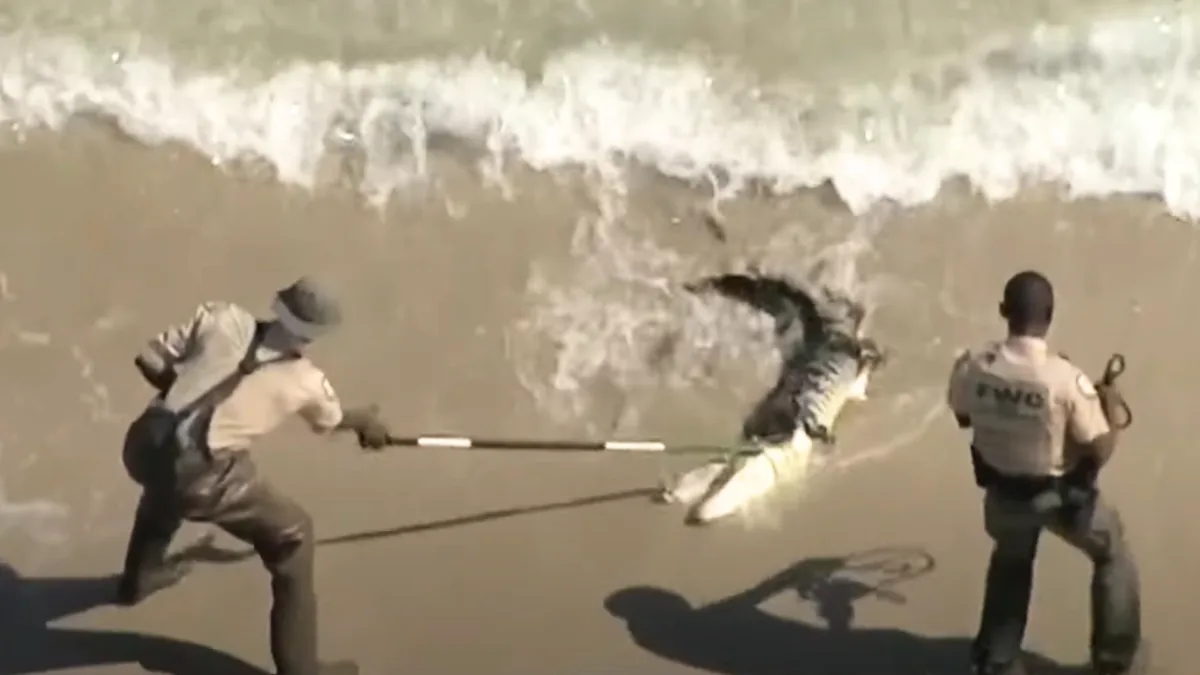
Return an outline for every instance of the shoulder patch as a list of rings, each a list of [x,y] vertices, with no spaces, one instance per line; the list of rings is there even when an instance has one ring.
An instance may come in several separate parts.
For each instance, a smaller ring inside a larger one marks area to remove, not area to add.
[[[1087,398],[1096,398],[1098,394],[1096,389],[1089,377],[1085,374],[1081,372],[1076,376],[1076,384],[1081,394]]]
[[[1065,361],[1069,362],[1071,361],[1069,355],[1068,355],[1064,352],[1058,352],[1058,356]]]

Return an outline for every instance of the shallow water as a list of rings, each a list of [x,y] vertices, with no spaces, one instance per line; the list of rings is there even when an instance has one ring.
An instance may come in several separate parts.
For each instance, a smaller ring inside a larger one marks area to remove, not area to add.
[[[663,385],[677,395],[728,371],[719,388],[743,404],[771,378],[776,364],[763,316],[678,291],[691,274],[751,264],[851,291],[875,306],[917,307],[904,297],[914,280],[881,274],[879,242],[913,208],[948,194],[976,193],[989,201],[1011,199],[1031,185],[1051,183],[1067,198],[1147,194],[1184,220],[1200,214],[1199,82],[1196,3],[943,2],[865,3],[700,1],[577,3],[281,2],[233,3],[205,0],[179,8],[142,0],[107,5],[7,3],[0,6],[0,117],[11,124],[10,144],[39,131],[115,127],[126,141],[197,152],[237,180],[277,181],[313,194],[340,194],[376,209],[384,227],[407,227],[406,220],[446,223],[477,219],[481,194],[520,206],[537,199],[539,223],[496,223],[536,238],[548,225],[567,248],[525,253],[527,274],[511,289],[524,299],[507,328],[506,366],[547,417],[598,433],[637,430],[648,406],[661,405]],[[704,224],[707,212],[732,241],[722,244]],[[699,425],[696,435],[717,435],[714,425]]]
[[[671,53],[688,53],[732,61],[754,72],[781,75],[851,75],[857,67],[876,71],[897,66],[894,59],[949,54],[989,37],[1028,30],[1040,21],[1059,23],[1082,20],[1109,9],[1135,5],[1126,1],[1021,0],[1002,4],[956,0],[911,0],[883,5],[860,1],[834,3],[811,0],[773,0],[751,3],[740,0],[659,0],[653,3],[582,0],[486,1],[374,0],[333,1],[259,0],[249,3],[203,0],[175,8],[148,0],[116,0],[101,4],[76,0],[48,5],[20,0],[0,2],[5,30],[34,30],[79,37],[97,44],[145,44],[168,48],[175,58],[202,63],[276,65],[295,60],[384,61],[469,55],[482,51],[495,59],[510,60],[535,68],[550,54],[601,39]]]
[[[658,2],[192,2],[182,6],[139,0],[101,4],[73,0],[54,4],[0,2],[0,117],[12,130],[0,158],[6,209],[0,253],[0,354],[11,358],[0,416],[0,538],[9,552],[76,560],[79,545],[119,546],[130,504],[109,448],[145,395],[127,369],[130,349],[194,301],[225,296],[254,305],[290,275],[313,270],[340,277],[355,328],[320,357],[349,396],[380,401],[405,434],[649,436],[706,444],[733,437],[741,414],[770,382],[777,365],[764,319],[743,309],[680,292],[680,284],[700,274],[755,265],[851,290],[875,308],[870,331],[899,355],[875,381],[871,401],[849,417],[836,467],[745,524],[756,534],[693,545],[641,505],[622,511],[633,552],[607,553],[578,527],[612,528],[602,515],[513,530],[480,555],[559,570],[603,561],[621,574],[728,580],[726,544],[736,544],[741,562],[771,555],[763,527],[813,529],[844,519],[899,533],[920,513],[934,543],[953,553],[977,514],[942,508],[942,489],[968,503],[958,439],[940,420],[943,369],[956,348],[994,333],[994,290],[1015,268],[1046,268],[1059,286],[1064,309],[1057,337],[1079,361],[1098,365],[1111,348],[1133,355],[1132,394],[1156,401],[1133,436],[1149,449],[1126,461],[1144,470],[1113,476],[1153,578],[1186,577],[1186,499],[1194,455],[1188,454],[1190,383],[1198,370],[1186,304],[1198,288],[1191,221],[1200,213],[1198,4],[1103,2]],[[289,474],[298,491],[324,496],[322,521],[349,531],[394,525],[368,507],[376,499],[411,518],[437,520],[459,510],[643,483],[684,463],[620,464],[603,457],[510,459],[444,454],[406,458],[404,489],[376,467],[348,469],[326,457]],[[474,656],[453,648],[426,622],[427,643],[373,645],[381,661],[431,671],[467,671]],[[490,608],[497,594],[478,578],[442,566],[483,546],[465,538],[380,560],[416,559],[477,590]],[[961,632],[962,620],[942,613],[967,601],[937,591],[911,621],[929,630]],[[390,604],[347,590],[343,604],[372,608],[384,626],[403,608],[435,604],[400,587]],[[1081,613],[1056,590],[1043,624],[1073,627]],[[1179,613],[1161,588],[1149,599],[1154,625],[1167,629]],[[573,616],[598,656],[612,652],[595,617]],[[487,654],[502,653],[508,636],[476,626]],[[246,623],[230,622],[213,633],[240,650]],[[1075,630],[1053,628],[1050,649],[1071,654]],[[1187,637],[1166,637],[1163,652],[1183,664]],[[562,672],[580,663],[565,651],[540,665]],[[949,562],[952,578],[975,581],[973,566]],[[514,656],[495,672],[529,672]],[[1048,588],[1074,579],[1055,566]],[[703,222],[717,212],[724,243]],[[848,483],[873,499],[845,499]],[[367,640],[344,626],[339,641]],[[346,484],[365,496],[341,500]]]

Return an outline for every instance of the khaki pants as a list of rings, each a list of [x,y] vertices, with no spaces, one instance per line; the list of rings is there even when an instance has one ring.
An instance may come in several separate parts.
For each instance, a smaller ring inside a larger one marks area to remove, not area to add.
[[[1119,513],[1098,495],[1083,505],[1064,505],[1052,494],[1042,495],[1040,500],[1006,498],[994,490],[988,490],[984,505],[985,528],[994,543],[987,574],[986,589],[980,628],[973,645],[973,660],[983,673],[1000,672],[1018,658],[1025,630],[1032,588],[1034,562],[1041,533],[1048,530],[1088,556],[1093,565],[1091,584],[1091,655],[1093,663],[1112,667],[1119,671],[1131,666],[1140,642],[1140,593],[1136,565],[1126,541]]]
[[[259,474],[246,452],[216,451],[207,470],[182,482],[163,468],[162,448],[146,446],[136,420],[126,437],[125,459],[144,488],[137,509],[122,574],[121,587],[136,600],[153,591],[152,577],[166,568],[166,551],[184,520],[213,523],[254,548],[271,576],[273,602],[270,614],[271,649],[278,675],[315,675],[317,671],[316,644],[317,635],[313,527],[311,517],[300,505],[279,492]]]

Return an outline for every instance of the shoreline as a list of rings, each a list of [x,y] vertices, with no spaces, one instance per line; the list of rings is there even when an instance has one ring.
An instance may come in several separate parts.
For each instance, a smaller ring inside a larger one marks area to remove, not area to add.
[[[831,638],[811,603],[783,592],[754,613],[721,618],[730,637],[762,645],[759,661],[739,663],[735,653],[705,657],[712,672],[769,675],[808,650],[855,675],[868,669],[853,653],[904,647],[914,663],[941,664],[974,628],[986,547],[958,433],[937,411],[944,372],[955,349],[994,334],[995,297],[1004,278],[1024,266],[1045,269],[1057,287],[1061,308],[1053,342],[1089,369],[1118,349],[1131,359],[1126,392],[1139,417],[1103,482],[1122,512],[1143,566],[1147,634],[1167,672],[1185,674],[1194,609],[1176,602],[1190,591],[1188,551],[1200,549],[1187,521],[1192,471],[1190,384],[1200,372],[1200,357],[1190,350],[1196,323],[1181,307],[1200,289],[1195,228],[1165,215],[1159,203],[1132,197],[1062,203],[1049,187],[991,206],[948,186],[936,204],[859,219],[812,193],[786,198],[744,198],[722,206],[729,241],[720,247],[693,219],[709,199],[675,183],[639,175],[614,225],[582,230],[575,221],[597,208],[583,181],[522,171],[513,201],[479,185],[471,168],[447,170],[437,193],[378,213],[336,190],[311,195],[254,180],[231,179],[188,152],[138,147],[95,133],[37,136],[0,154],[0,188],[9,220],[0,232],[0,267],[8,294],[0,304],[0,356],[8,364],[0,406],[0,543],[5,561],[26,578],[105,575],[116,570],[135,495],[115,458],[123,426],[149,396],[127,365],[141,340],[205,299],[228,298],[262,311],[276,287],[305,270],[332,278],[347,305],[347,328],[314,353],[348,403],[377,399],[397,433],[544,436],[601,434],[627,409],[622,434],[687,438],[733,435],[740,413],[772,373],[760,334],[745,315],[718,308],[683,334],[723,340],[716,348],[692,345],[664,370],[640,372],[658,329],[693,310],[669,289],[693,274],[756,259],[769,268],[803,269],[806,258],[857,233],[870,246],[832,256],[832,273],[860,266],[879,307],[872,328],[897,354],[841,435],[846,457],[876,456],[818,480],[767,523],[685,528],[680,511],[635,498],[524,513],[506,511],[649,487],[679,460],[422,451],[362,456],[349,443],[315,441],[294,425],[255,451],[264,472],[313,511],[321,539],[353,539],[320,547],[318,576],[327,655],[358,657],[368,672],[489,672],[535,675],[615,669],[684,673],[686,656],[639,648],[604,604],[615,591],[639,585],[661,586],[699,606],[736,595],[796,561],[886,546],[917,547],[937,559],[936,571],[903,585],[904,606],[868,597],[856,603],[856,637]],[[201,643],[265,667],[265,578],[255,562],[201,567],[186,584],[131,611],[100,607],[63,623],[86,630],[137,631]],[[1077,662],[1085,655],[1085,565],[1064,547],[1050,544],[1041,560],[1029,647],[1056,661]],[[570,325],[609,351],[600,369],[571,371],[594,400],[584,414],[557,419],[538,405],[517,374],[547,382],[558,354],[545,331]],[[607,314],[603,302],[533,331],[519,327],[547,297],[528,294],[535,270],[554,288],[641,311]],[[67,508],[60,544],[37,544],[5,521],[13,504],[36,499]],[[239,601],[224,615],[210,601],[217,593]],[[0,627],[13,624],[21,607],[0,610]],[[46,634],[17,623],[34,644]]]

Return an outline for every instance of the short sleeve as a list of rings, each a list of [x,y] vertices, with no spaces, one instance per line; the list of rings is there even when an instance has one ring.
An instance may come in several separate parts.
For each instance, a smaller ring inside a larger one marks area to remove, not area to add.
[[[1071,440],[1080,443],[1089,443],[1110,431],[1110,427],[1101,404],[1097,390],[1089,377],[1076,367],[1071,366],[1068,372],[1069,381],[1064,383],[1068,433]]]
[[[300,416],[308,423],[313,430],[322,433],[331,431],[343,421],[343,410],[339,397],[324,373],[314,367],[308,378],[307,397],[305,402],[298,411]]]
[[[149,341],[148,352],[156,356],[168,365],[186,358],[194,348],[197,336],[202,333],[215,322],[216,316],[226,309],[222,303],[208,302],[199,305],[188,320],[168,327]]]

